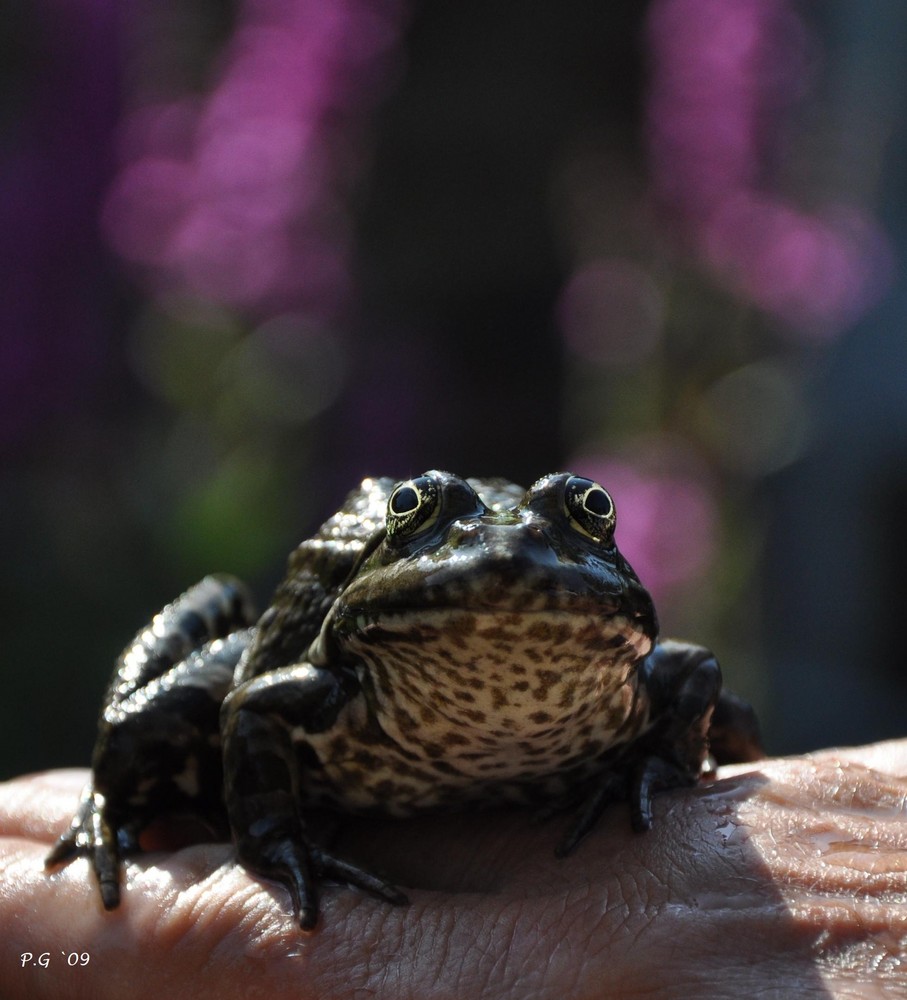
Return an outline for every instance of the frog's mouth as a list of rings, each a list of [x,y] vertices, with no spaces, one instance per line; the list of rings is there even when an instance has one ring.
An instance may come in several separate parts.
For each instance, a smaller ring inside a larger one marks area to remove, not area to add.
[[[595,657],[606,651],[635,659],[645,656],[652,648],[654,635],[644,618],[623,613],[615,606],[605,611],[597,604],[591,607],[513,609],[490,606],[464,607],[438,606],[412,609],[394,608],[347,608],[333,622],[332,637],[343,647],[355,649],[404,646],[421,647],[427,652],[433,649],[463,649],[468,646],[491,658],[516,655],[528,661],[557,660],[567,650]]]
[[[649,653],[657,633],[657,620],[649,595],[633,576],[560,564],[550,566],[508,559],[468,572],[448,558],[442,564],[410,566],[399,563],[359,575],[334,603],[309,654],[313,664],[339,662],[347,652],[355,656],[387,646],[429,649],[440,659],[467,639],[475,646],[492,645],[500,656],[507,656],[506,643],[519,642],[522,656],[558,657],[568,643],[594,651],[611,648],[613,655],[640,657]]]
[[[484,557],[477,566],[472,558],[458,557],[456,553],[436,562],[426,556],[375,567],[358,574],[339,596],[331,611],[335,628],[343,628],[364,618],[369,624],[400,614],[411,616],[438,611],[497,614],[550,612],[607,617],[621,614],[639,623],[639,627],[653,636],[658,628],[651,598],[627,566],[619,570],[607,565],[565,561],[548,552],[549,559],[516,557],[507,553],[501,558]]]

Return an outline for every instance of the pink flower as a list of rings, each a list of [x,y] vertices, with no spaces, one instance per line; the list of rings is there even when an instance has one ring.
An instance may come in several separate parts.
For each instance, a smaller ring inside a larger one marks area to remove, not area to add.
[[[256,319],[298,308],[329,316],[342,309],[349,296],[349,236],[345,199],[359,166],[356,137],[366,112],[381,95],[403,26],[405,6],[397,0],[338,0],[326,5],[304,0],[244,0],[235,34],[223,54],[221,75],[207,96],[197,101],[181,100],[136,114],[124,133],[125,163],[110,192],[103,221],[110,241],[122,256],[140,265],[153,292],[200,297],[244,310]]]
[[[676,223],[679,235],[724,284],[800,332],[813,337],[833,334],[851,324],[880,297],[890,278],[891,255],[881,231],[859,207],[809,214],[773,191],[770,167],[777,158],[783,112],[808,85],[812,38],[789,0],[659,0],[650,7],[648,30],[653,69],[648,108],[648,137],[654,193]]]

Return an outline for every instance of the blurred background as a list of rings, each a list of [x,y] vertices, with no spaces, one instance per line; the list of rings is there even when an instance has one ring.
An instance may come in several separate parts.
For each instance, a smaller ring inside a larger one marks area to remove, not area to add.
[[[466,475],[504,475],[524,484],[564,467],[600,480],[617,500],[619,545],[656,598],[665,632],[704,641],[719,653],[728,683],[758,705],[772,753],[902,735],[906,679],[897,616],[907,597],[907,288],[901,266],[907,241],[906,10],[895,0],[636,0],[496,0],[6,0],[0,15],[0,754],[0,774],[88,762],[100,699],[118,650],[159,607],[209,570],[243,575],[265,603],[291,550],[369,473],[405,477],[435,466]]]

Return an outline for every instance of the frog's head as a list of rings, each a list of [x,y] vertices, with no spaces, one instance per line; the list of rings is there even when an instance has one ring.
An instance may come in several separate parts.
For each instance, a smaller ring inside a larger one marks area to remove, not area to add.
[[[402,642],[421,623],[439,620],[438,611],[462,623],[463,615],[480,615],[485,625],[534,626],[544,615],[580,616],[601,622],[602,641],[633,646],[638,656],[647,653],[658,629],[651,599],[614,543],[616,511],[610,495],[593,481],[565,472],[543,477],[526,492],[503,481],[465,480],[445,472],[433,471],[396,485],[388,496],[384,533],[344,587],[333,611],[331,629],[342,647],[346,638],[393,642],[396,633]]]
[[[444,757],[459,775],[487,778],[544,773],[554,759],[591,758],[617,740],[628,739],[645,718],[636,708],[636,665],[651,649],[658,629],[651,599],[614,544],[615,510],[608,492],[590,480],[566,472],[543,477],[527,491],[501,481],[470,481],[434,470],[396,485],[388,492],[384,529],[376,532],[357,567],[337,597],[310,652],[311,662],[352,664],[381,729],[413,754]]]

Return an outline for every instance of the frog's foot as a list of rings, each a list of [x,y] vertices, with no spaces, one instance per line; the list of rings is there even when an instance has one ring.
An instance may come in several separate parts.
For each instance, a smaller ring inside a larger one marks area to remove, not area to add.
[[[260,840],[256,844],[254,856],[249,856],[249,845],[240,850],[240,859],[245,866],[260,876],[278,881],[290,893],[296,918],[301,930],[313,930],[319,920],[320,884],[326,881],[334,881],[357,888],[381,900],[396,905],[408,904],[408,897],[394,886],[379,877],[329,853],[320,847],[304,844],[298,835],[292,838],[284,837],[268,841]]]
[[[407,903],[406,897],[392,885],[311,843],[300,807],[299,789],[307,766],[320,767],[316,756],[299,752],[299,732],[323,732],[335,724],[340,711],[351,697],[343,676],[304,661],[252,679],[235,689],[224,702],[221,719],[224,744],[225,801],[240,863],[258,875],[278,881],[289,890],[300,928],[311,931],[319,919],[319,885],[326,880],[335,880],[360,889],[389,903]]]
[[[120,901],[120,850],[136,849],[134,832],[127,830],[119,831],[109,823],[104,814],[104,797],[89,784],[83,791],[79,807],[68,831],[61,836],[45,859],[45,870],[69,863],[77,857],[86,856],[95,875],[104,908],[108,910],[116,908]]]
[[[583,838],[591,831],[607,808],[614,802],[625,800],[629,802],[632,829],[636,832],[645,832],[653,826],[652,799],[656,791],[692,785],[696,780],[687,765],[655,752],[641,757],[625,776],[615,771],[604,775],[599,785],[585,801],[567,834],[554,851],[559,858],[572,852]]]
[[[675,641],[667,641],[657,645],[641,665],[638,674],[641,693],[648,699],[651,727],[639,738],[611,760],[557,852],[560,857],[569,853],[592,828],[610,803],[622,799],[629,800],[632,826],[638,833],[652,827],[652,797],[656,791],[696,784],[709,750],[709,724],[722,687],[720,669],[713,655],[705,648]]]

